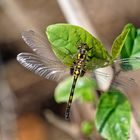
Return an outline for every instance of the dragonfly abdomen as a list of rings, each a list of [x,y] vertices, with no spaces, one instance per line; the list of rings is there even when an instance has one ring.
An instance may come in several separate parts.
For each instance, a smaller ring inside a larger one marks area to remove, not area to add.
[[[66,109],[65,114],[65,119],[69,119],[70,111],[71,106],[73,98],[75,88],[78,77],[79,76],[74,76],[74,77],[71,89],[69,98]]]

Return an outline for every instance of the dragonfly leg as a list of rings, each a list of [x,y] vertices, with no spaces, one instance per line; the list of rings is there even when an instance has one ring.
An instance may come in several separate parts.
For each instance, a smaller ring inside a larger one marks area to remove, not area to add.
[[[82,69],[80,75],[80,77],[84,76],[85,72],[85,69]]]
[[[74,67],[71,67],[70,70],[70,75],[73,75],[74,71]]]
[[[87,56],[86,59],[87,62],[91,61],[94,56],[94,55],[90,56]]]

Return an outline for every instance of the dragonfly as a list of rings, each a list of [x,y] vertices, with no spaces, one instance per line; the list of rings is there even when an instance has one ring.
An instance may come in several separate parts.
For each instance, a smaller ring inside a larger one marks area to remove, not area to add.
[[[73,76],[73,80],[67,105],[65,113],[65,119],[69,119],[71,106],[74,94],[74,92],[76,84],[78,77],[81,77],[85,75],[89,72],[93,73],[93,70],[100,68],[105,67],[112,65],[116,63],[118,65],[122,64],[126,66],[129,66],[129,62],[132,61],[136,62],[140,62],[140,59],[136,58],[130,59],[123,59],[113,60],[110,56],[107,60],[99,62],[95,60],[96,61],[91,61],[91,56],[87,56],[87,52],[91,50],[90,49],[87,44],[83,43],[77,45],[77,52],[74,57],[71,57],[71,61],[67,62],[70,64],[66,66],[59,61],[55,54],[52,50],[46,38],[45,38],[39,34],[31,30],[28,31],[25,31],[22,33],[22,37],[26,44],[32,49],[34,53],[28,53],[24,52],[17,55],[17,61],[29,70],[34,72],[34,73],[51,80],[59,81],[63,79],[68,75],[72,75]],[[97,72],[97,74],[102,75],[103,77],[110,76],[105,73],[101,72]]]

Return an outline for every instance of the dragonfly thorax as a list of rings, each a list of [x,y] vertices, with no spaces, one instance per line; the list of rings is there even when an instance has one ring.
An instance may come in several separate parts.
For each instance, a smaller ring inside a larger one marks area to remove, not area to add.
[[[86,44],[81,44],[83,45],[79,45],[78,50],[77,56],[75,62],[74,60],[73,65],[71,69],[71,74],[77,77],[79,76],[83,76],[85,72],[85,66],[86,60],[87,46]]]

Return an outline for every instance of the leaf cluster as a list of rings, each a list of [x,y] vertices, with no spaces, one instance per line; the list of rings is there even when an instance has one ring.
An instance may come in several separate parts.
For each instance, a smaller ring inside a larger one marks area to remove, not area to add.
[[[78,48],[77,46],[82,43],[86,43],[90,50],[87,55],[91,58],[90,62],[95,64],[100,67],[104,67],[103,64],[105,62],[109,62],[108,65],[112,65],[115,60],[120,57],[122,60],[126,60],[131,65],[127,66],[122,64],[121,66],[124,71],[139,69],[140,67],[140,63],[132,61],[132,59],[140,57],[140,29],[136,29],[132,24],[127,24],[124,28],[122,32],[114,41],[111,50],[110,55],[100,41],[84,29],[78,26],[67,24],[54,24],[47,27],[46,33],[51,44],[53,50],[55,54],[64,65],[68,66],[73,63],[74,59],[75,59]],[[103,93],[99,99],[97,108],[96,115],[94,122],[100,134],[105,138],[109,140],[128,140],[130,128],[131,116],[131,106],[128,100],[122,92],[116,89],[113,89]],[[92,79],[88,79],[84,77],[79,79],[76,85],[74,100],[78,99],[83,102],[89,102],[94,103],[95,97],[95,92],[97,88],[96,82]],[[68,99],[70,89],[73,79],[69,78],[59,83],[55,91],[55,98],[57,102],[66,102]],[[91,135],[93,127],[93,122],[84,122],[82,125],[82,132],[86,135]]]

